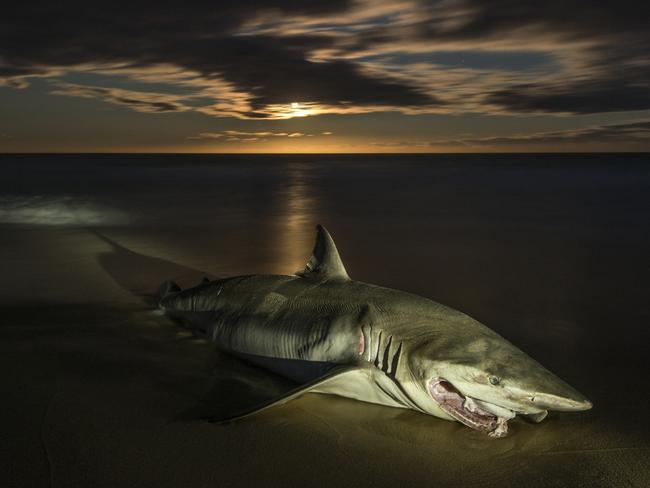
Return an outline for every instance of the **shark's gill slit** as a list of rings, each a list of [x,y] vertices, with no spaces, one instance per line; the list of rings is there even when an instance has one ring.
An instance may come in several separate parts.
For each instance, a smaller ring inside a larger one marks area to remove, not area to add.
[[[381,350],[381,346],[382,336],[383,330],[380,330],[378,336],[377,345],[377,349],[374,361],[374,366],[378,368],[380,364],[379,359],[380,354]]]
[[[389,375],[394,378],[396,374],[402,349],[402,347],[403,343],[401,341],[393,357],[390,370]]]
[[[381,368],[385,373],[388,373],[389,361],[389,357],[393,336],[391,335],[388,340],[387,344],[384,351]]]

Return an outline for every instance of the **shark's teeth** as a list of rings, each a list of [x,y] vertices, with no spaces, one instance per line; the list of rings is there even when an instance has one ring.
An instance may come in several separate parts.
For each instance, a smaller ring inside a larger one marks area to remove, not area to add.
[[[464,408],[469,411],[469,412],[476,413],[480,411],[478,406],[477,405],[471,397],[465,397],[465,401],[463,403],[463,408]]]

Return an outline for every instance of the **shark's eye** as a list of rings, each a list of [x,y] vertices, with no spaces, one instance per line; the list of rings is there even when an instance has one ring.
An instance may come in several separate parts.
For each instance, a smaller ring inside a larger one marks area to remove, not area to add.
[[[497,385],[500,383],[500,379],[496,376],[491,375],[493,376],[489,376],[489,382],[493,385]]]

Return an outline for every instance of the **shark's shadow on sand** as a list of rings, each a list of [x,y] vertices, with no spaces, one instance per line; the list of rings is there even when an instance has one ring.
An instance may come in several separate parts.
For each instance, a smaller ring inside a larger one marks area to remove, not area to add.
[[[110,251],[99,253],[96,258],[100,266],[113,280],[119,287],[132,294],[143,299],[150,305],[157,305],[156,301],[159,285],[167,280],[172,279],[187,283],[199,283],[203,278],[216,279],[213,275],[199,270],[163,259],[135,252],[122,245],[98,231],[89,231],[110,247]]]
[[[210,365],[213,369],[214,383],[208,392],[202,396],[196,405],[177,415],[174,420],[191,422],[198,420],[207,422],[214,417],[225,418],[234,416],[257,405],[267,402],[296,388],[299,384],[258,367],[247,363],[226,353],[216,351],[211,354]]]

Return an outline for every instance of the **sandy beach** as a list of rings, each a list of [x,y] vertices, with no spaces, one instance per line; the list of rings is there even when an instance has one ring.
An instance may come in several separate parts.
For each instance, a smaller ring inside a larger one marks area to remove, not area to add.
[[[0,356],[1,372],[0,483],[4,487],[251,486],[411,486],[642,487],[650,485],[647,357],[650,317],[648,267],[650,172],[633,161],[626,170],[639,172],[632,188],[621,184],[602,160],[596,167],[489,167],[489,179],[454,164],[437,169],[421,168],[422,178],[403,179],[405,168],[384,162],[371,170],[357,165],[338,172],[319,164],[294,162],[257,172],[222,165],[136,169],[163,175],[136,193],[105,187],[84,173],[73,183],[78,193],[55,182],[18,196],[10,173],[0,189],[11,201],[0,215],[0,256],[3,278],[0,284]],[[330,226],[352,278],[418,293],[457,308],[486,323],[592,399],[594,410],[575,414],[552,413],[539,425],[513,420],[509,437],[495,440],[458,424],[410,412],[314,394],[241,422],[216,426],[201,419],[222,409],[270,396],[292,387],[289,382],[215,352],[212,346],[180,329],[155,309],[153,297],[161,281],[172,278],[189,287],[205,276],[218,277],[250,273],[290,273],[300,268],[310,253],[315,223]],[[57,193],[69,198],[63,208],[52,195]],[[552,178],[557,171],[575,171],[561,180]],[[363,173],[366,187],[357,189]],[[54,216],[75,218],[54,222]]]

